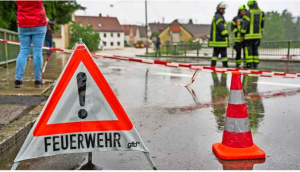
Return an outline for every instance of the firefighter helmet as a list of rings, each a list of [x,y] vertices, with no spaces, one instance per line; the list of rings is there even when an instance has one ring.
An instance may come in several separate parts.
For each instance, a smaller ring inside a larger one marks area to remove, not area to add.
[[[226,9],[227,8],[227,4],[226,4],[223,2],[222,2],[218,4],[217,9],[217,10],[222,9]]]

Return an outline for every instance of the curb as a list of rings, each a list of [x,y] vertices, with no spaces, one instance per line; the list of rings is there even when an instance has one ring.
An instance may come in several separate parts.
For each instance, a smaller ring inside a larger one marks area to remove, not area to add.
[[[12,146],[20,139],[28,134],[33,126],[43,108],[47,101],[48,100],[46,100],[38,104],[31,110],[19,119],[15,120],[11,123],[6,126],[2,127],[0,131],[0,154]],[[53,82],[52,84],[45,88],[41,95],[48,96],[51,94],[53,88],[56,83],[57,82]]]
[[[0,154],[13,145],[20,139],[28,134],[30,131],[42,109],[46,101],[44,101],[36,106],[29,112],[25,115],[19,119],[14,121],[1,129],[0,132]]]

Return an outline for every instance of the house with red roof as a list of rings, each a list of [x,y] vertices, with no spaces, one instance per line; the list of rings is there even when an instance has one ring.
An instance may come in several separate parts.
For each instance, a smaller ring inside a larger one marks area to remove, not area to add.
[[[142,40],[145,44],[146,40],[146,27],[144,26],[138,26],[136,34],[136,40]]]
[[[99,16],[75,16],[75,22],[80,23],[82,26],[87,27],[88,25],[92,25],[94,29],[98,31],[100,36],[101,41],[100,42],[98,48],[101,49],[123,49],[124,47],[125,33],[123,28],[116,17],[105,17],[100,14]]]
[[[124,29],[125,37],[125,42],[128,44],[126,45],[134,46],[137,41],[136,36],[138,26],[136,25],[122,25],[123,31]]]
[[[154,34],[152,33],[156,33],[159,35],[162,45],[171,44],[176,44],[187,43],[187,44],[191,41],[195,42],[204,43],[208,42],[210,33],[210,25],[200,24],[194,24],[191,19],[188,23],[181,23],[177,20],[174,20],[172,23],[168,24],[154,23],[150,23],[148,27],[148,36],[150,36]],[[156,38],[152,38],[154,43],[155,42]]]

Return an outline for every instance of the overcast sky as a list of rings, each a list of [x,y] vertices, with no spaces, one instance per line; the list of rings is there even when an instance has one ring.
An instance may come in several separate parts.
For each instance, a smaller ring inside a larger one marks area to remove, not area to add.
[[[216,6],[221,1],[213,0],[176,0],[178,1],[170,0],[161,1],[155,0],[148,0],[148,22],[162,22],[164,17],[164,23],[169,23],[176,19],[180,19],[180,21],[188,21],[188,19],[193,19],[194,23],[203,24],[210,24],[213,16],[216,10]],[[95,0],[91,1],[81,0],[77,0],[79,4],[87,8],[85,11],[76,11],[74,15],[79,15],[98,16],[100,12],[104,16],[113,16],[118,18],[121,24],[140,24],[140,25],[145,23],[145,0],[137,0],[133,1],[125,0],[120,0],[116,1],[110,0]],[[280,0],[258,0],[259,7],[265,11],[277,11],[281,12],[285,9],[288,9],[295,16],[300,16],[300,1],[292,0],[288,0],[284,1]],[[243,4],[247,4],[247,0],[228,0],[224,1],[228,6],[225,15],[225,20],[230,21],[237,14],[237,10],[239,6]]]

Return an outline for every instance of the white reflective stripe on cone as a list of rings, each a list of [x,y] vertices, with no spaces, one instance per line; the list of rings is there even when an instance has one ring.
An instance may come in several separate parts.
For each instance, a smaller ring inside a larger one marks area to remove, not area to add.
[[[232,104],[238,105],[245,104],[245,100],[244,95],[242,90],[230,90],[229,103]]]
[[[240,133],[242,133],[250,131],[250,122],[249,118],[232,118],[226,117],[225,122],[225,130],[229,132]]]

